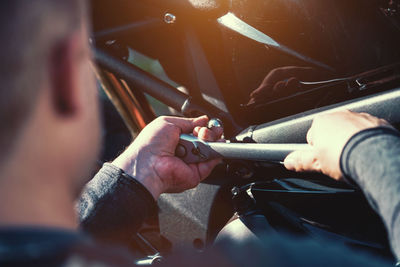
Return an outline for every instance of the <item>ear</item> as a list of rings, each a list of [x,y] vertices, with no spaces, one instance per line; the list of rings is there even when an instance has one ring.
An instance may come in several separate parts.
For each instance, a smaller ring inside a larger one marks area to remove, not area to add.
[[[50,53],[49,64],[49,79],[53,105],[57,114],[61,116],[72,116],[79,110],[79,88],[77,79],[79,79],[78,70],[79,72],[79,64],[81,49],[79,34],[71,34],[65,39],[54,46]]]

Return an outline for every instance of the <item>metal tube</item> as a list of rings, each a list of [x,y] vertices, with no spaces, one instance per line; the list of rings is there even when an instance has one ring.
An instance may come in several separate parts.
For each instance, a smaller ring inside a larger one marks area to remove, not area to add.
[[[206,142],[192,135],[185,134],[181,134],[178,146],[175,152],[175,155],[187,163],[195,163],[217,158],[261,161],[276,162],[280,162],[284,160],[288,154],[294,151],[302,151],[312,149],[308,144],[299,144],[295,143],[291,144],[282,143],[284,144],[246,143],[234,143],[212,142]]]
[[[179,91],[175,88],[133,65],[125,62],[109,54],[101,49],[95,48],[95,58],[98,64],[103,68],[109,71],[120,78],[125,80],[136,89],[142,90],[162,102],[180,111],[183,105],[189,100],[189,96]]]
[[[186,116],[196,116],[204,113],[210,117],[220,118],[223,122],[225,126],[226,133],[230,133],[237,132],[239,128],[235,123],[230,115],[216,107],[205,101],[200,101],[194,102],[189,95],[181,92],[174,87],[133,65],[123,61],[111,55],[103,50],[95,47],[94,52],[96,61],[99,66],[112,73],[121,79],[125,80],[132,88],[140,90],[145,93],[146,93],[167,105],[179,111]]]
[[[294,151],[301,150],[306,150],[310,149],[310,146],[306,144],[264,144],[242,143],[227,143],[211,142],[207,142],[207,144],[212,151],[212,157],[220,157],[228,159],[252,160],[259,161],[283,161],[287,155]]]

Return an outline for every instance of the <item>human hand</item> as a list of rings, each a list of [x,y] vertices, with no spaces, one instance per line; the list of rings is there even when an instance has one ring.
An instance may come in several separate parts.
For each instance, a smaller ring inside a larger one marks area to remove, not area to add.
[[[366,113],[356,113],[349,111],[342,111],[334,113],[325,114],[315,118],[307,134],[307,141],[311,148],[309,151],[296,151],[288,155],[284,162],[286,169],[297,171],[314,171],[321,172],[337,180],[341,179],[343,175],[340,168],[340,159],[343,148],[352,136],[365,129],[377,127],[385,125],[390,126],[387,121],[375,117]]]
[[[332,74],[324,71],[319,70],[309,67],[287,66],[286,67],[282,67],[271,70],[264,79],[258,88],[253,91],[250,95],[250,99],[247,105],[255,103],[264,102],[273,98],[281,97],[289,95],[297,92],[303,89],[300,81],[314,81],[333,77]]]
[[[217,159],[195,164],[187,164],[174,155],[176,147],[179,141],[180,134],[193,132],[193,134],[201,139],[208,141],[216,141],[222,136],[222,128],[214,128],[211,130],[205,127],[208,121],[207,115],[195,119],[172,117],[159,117],[144,128],[134,141],[112,164],[124,170],[127,174],[131,175],[145,186],[156,200],[161,193],[175,193],[184,191],[195,187],[210,174],[212,170],[221,160]]]

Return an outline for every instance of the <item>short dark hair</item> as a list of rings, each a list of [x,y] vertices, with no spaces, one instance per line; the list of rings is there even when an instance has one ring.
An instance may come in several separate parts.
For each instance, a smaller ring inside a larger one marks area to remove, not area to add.
[[[1,2],[0,17],[0,35],[2,40],[0,44],[0,121],[2,125],[0,132],[0,162],[10,148],[35,105],[40,85],[45,77],[45,72],[49,55],[49,49],[57,42],[61,41],[71,31],[80,26],[86,10],[84,0],[7,0]]]

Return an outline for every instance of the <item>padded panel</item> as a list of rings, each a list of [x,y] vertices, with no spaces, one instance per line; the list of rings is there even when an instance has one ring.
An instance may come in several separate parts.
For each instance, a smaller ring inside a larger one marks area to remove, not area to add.
[[[178,194],[162,194],[158,200],[159,212],[159,218],[161,234],[174,244],[174,249],[180,246],[193,247],[195,240],[201,241],[201,243],[205,244],[214,239],[216,234],[225,224],[233,214],[233,209],[231,201],[231,189],[237,182],[236,178],[230,179],[226,177],[224,165],[219,165],[205,181],[195,188]]]
[[[237,140],[241,141],[247,137],[251,138],[258,143],[306,143],[306,134],[311,125],[313,118],[319,114],[347,109],[357,112],[366,112],[378,117],[385,119],[392,124],[396,126],[400,126],[400,87],[392,90],[377,94],[321,108],[301,113],[271,122],[260,125],[256,127],[250,127],[237,136]]]
[[[176,245],[191,247],[195,239],[200,239],[205,243],[207,236],[207,231],[209,218],[214,199],[220,188],[218,185],[213,185],[201,183],[197,188],[178,194],[164,194],[160,196],[158,203],[160,211],[159,214],[160,228],[162,235]]]

